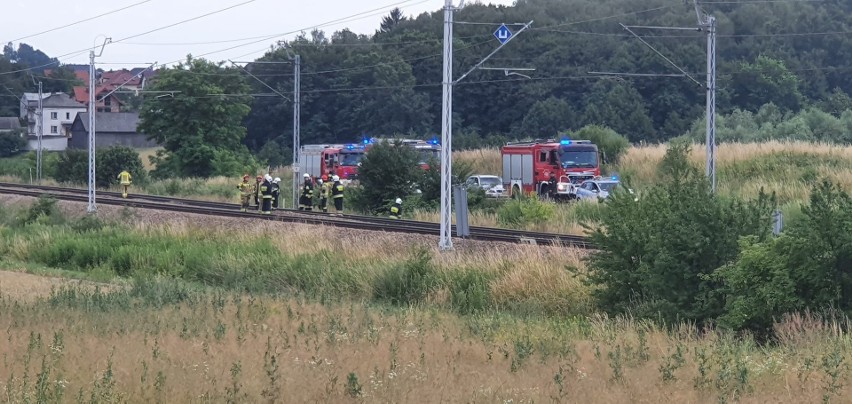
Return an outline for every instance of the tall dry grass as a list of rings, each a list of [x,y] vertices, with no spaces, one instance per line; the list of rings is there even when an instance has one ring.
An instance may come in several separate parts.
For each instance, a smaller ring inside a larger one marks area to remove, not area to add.
[[[471,164],[472,170],[474,174],[502,176],[502,162],[500,150],[495,148],[487,148],[489,149],[468,150],[452,152],[454,161],[462,161]]]
[[[0,394],[6,402],[56,402],[61,401],[128,402],[426,402],[729,402],[760,403],[843,402],[852,392],[848,377],[851,340],[846,334],[833,331],[832,323],[811,316],[784,319],[777,327],[796,331],[775,346],[760,347],[748,339],[738,340],[724,334],[685,325],[670,332],[630,318],[595,317],[569,322],[530,318],[523,321],[497,315],[461,317],[415,307],[389,310],[355,302],[311,303],[303,299],[230,295],[153,285],[136,294],[121,289],[109,295],[65,288],[35,302],[0,298],[0,324],[5,334],[0,349],[5,364],[0,370]],[[152,305],[145,300],[166,302]]]

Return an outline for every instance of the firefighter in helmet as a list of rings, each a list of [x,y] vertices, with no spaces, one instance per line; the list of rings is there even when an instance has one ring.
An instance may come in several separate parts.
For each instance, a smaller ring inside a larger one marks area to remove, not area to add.
[[[247,174],[243,176],[242,182],[237,185],[237,187],[240,193],[240,199],[241,205],[240,212],[247,212],[250,202],[251,197],[254,190],[252,185],[249,181],[251,177]]]
[[[129,187],[132,182],[132,175],[126,170],[122,170],[118,176],[121,185],[123,190],[122,195],[123,199],[128,197],[128,191]]]
[[[275,210],[279,208],[280,204],[280,183],[281,179],[279,177],[275,177],[272,181],[272,209]]]
[[[256,178],[256,182],[253,188],[254,202],[255,210],[260,210],[261,206],[261,185],[263,181],[263,176],[259,174]]]
[[[271,215],[272,199],[272,178],[268,173],[263,177],[263,181],[260,185],[260,190],[262,202],[261,203],[261,213],[265,215]]]
[[[339,215],[343,213],[343,209],[344,187],[340,180],[339,176],[335,175],[332,178],[333,183],[332,186],[332,198],[334,203],[335,209],[335,213]]]
[[[311,177],[308,173],[303,174],[304,182],[299,201],[299,210],[303,210],[312,211],[313,197],[313,186],[312,182]]]
[[[320,189],[320,208],[322,212],[327,213],[328,211],[328,199],[330,195],[331,191],[332,184],[329,180],[328,175],[323,174],[318,182]]]
[[[395,201],[394,205],[391,206],[390,211],[390,216],[388,216],[392,219],[400,219],[402,214],[402,199],[398,197]]]

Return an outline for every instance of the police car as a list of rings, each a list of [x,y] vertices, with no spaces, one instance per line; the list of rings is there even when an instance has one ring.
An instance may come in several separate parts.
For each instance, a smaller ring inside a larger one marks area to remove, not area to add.
[[[577,199],[584,200],[601,200],[605,199],[619,186],[620,182],[616,176],[609,178],[598,178],[584,181],[580,185],[576,187],[575,191]],[[628,189],[629,193],[633,194],[633,189]]]

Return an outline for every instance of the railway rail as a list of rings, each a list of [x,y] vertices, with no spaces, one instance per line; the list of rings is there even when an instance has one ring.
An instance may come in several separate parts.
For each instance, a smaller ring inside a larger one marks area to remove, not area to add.
[[[126,199],[122,198],[120,192],[98,191],[98,203],[108,205],[128,206],[147,209],[152,209],[226,217],[230,217],[332,226],[353,229],[431,235],[438,236],[440,228],[438,223],[355,215],[331,216],[325,213],[300,211],[291,209],[280,209],[275,211],[273,215],[260,215],[256,213],[238,211],[239,205],[235,204],[143,194],[132,194]],[[520,243],[593,249],[594,247],[587,238],[581,236],[523,231],[495,228],[471,226],[469,239],[484,241]],[[36,197],[43,195],[49,195],[61,200],[88,202],[87,190],[83,189],[8,183],[0,183],[0,193]]]

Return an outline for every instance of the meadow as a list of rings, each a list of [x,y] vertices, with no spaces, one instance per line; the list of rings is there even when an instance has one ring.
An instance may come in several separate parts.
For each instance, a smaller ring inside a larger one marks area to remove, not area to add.
[[[432,238],[401,239],[389,235],[346,233],[320,227],[261,224],[226,220],[202,223],[197,217],[152,215],[103,206],[100,220],[60,212],[82,212],[80,203],[54,206],[44,200],[23,211],[20,201],[0,208],[0,269],[83,279],[62,281],[27,274],[26,294],[9,290],[8,273],[0,271],[0,327],[5,333],[0,349],[5,364],[0,370],[0,397],[7,402],[441,402],[840,402],[851,393],[847,374],[852,346],[847,319],[806,314],[786,316],[775,325],[776,340],[760,344],[749,337],[688,324],[662,326],[628,317],[610,318],[596,312],[590,301],[582,253],[568,249],[461,243],[453,254],[438,254]]]

